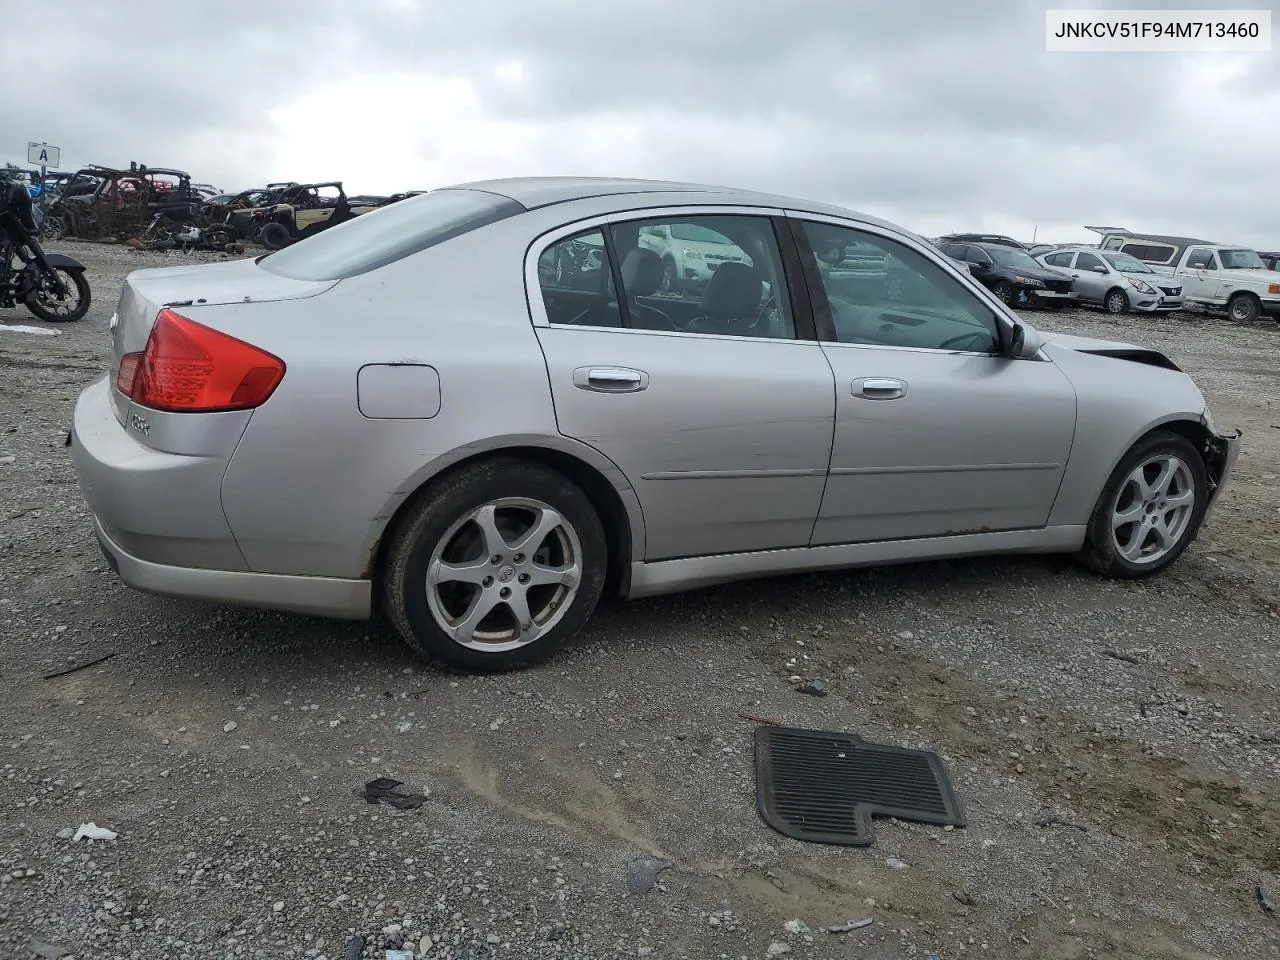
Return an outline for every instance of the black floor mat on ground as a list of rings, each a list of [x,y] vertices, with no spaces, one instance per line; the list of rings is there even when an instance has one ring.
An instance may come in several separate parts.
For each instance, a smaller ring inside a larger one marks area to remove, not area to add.
[[[755,754],[758,810],[766,823],[781,834],[805,841],[862,847],[874,843],[871,818],[873,814],[937,825],[965,826],[964,813],[954,794],[945,765],[936,753],[871,743],[851,734],[762,725],[755,732]]]

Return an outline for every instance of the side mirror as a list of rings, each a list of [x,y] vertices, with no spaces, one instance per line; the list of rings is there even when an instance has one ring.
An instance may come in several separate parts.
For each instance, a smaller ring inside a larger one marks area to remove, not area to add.
[[[1093,272],[1101,274],[1105,274],[1108,272],[1106,266],[1096,266],[1092,268]]]
[[[1011,329],[1007,352],[1008,356],[1015,359],[1033,359],[1039,352],[1043,344],[1043,340],[1039,332],[1029,325],[1021,323],[1015,323]]]

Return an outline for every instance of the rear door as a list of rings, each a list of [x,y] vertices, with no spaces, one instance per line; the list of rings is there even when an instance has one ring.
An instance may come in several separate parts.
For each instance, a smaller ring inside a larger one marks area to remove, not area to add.
[[[1075,391],[1052,362],[1014,359],[1002,355],[992,306],[930,257],[885,234],[803,214],[791,214],[814,297],[816,329],[835,373],[836,417],[831,469],[812,543],[821,545],[1035,528],[1046,523],[1064,472],[1075,429]],[[840,242],[874,245],[883,251],[901,282],[879,291],[842,285],[816,267],[814,252]]]
[[[532,246],[526,267],[531,313],[545,356],[560,432],[595,447],[620,468],[636,491],[644,516],[647,561],[808,545],[820,503],[831,452],[834,409],[832,372],[820,346],[813,340],[807,302],[793,294],[769,210],[721,207],[651,210],[585,222],[544,236]],[[704,287],[664,291],[662,256],[641,243],[642,227],[677,228],[722,238],[724,250],[742,259],[719,261]],[[561,264],[573,264],[568,283]]]

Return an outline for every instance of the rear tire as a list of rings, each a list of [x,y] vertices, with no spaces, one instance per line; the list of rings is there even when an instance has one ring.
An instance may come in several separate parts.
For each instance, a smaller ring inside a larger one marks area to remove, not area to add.
[[[543,661],[583,628],[598,603],[607,573],[607,542],[601,521],[587,494],[561,474],[528,461],[503,456],[465,467],[430,487],[399,524],[388,544],[382,579],[384,609],[406,643],[421,656],[465,670],[493,672],[517,669]],[[520,543],[537,528],[534,541]]]
[[[42,290],[29,296],[25,304],[32,314],[42,321],[53,323],[66,323],[80,321],[87,313],[91,304],[91,290],[83,270],[69,270],[63,267],[53,268],[70,288],[76,300],[71,309],[63,313],[54,312],[57,308],[66,305],[69,301],[60,301],[52,291]]]
[[[1199,450],[1182,435],[1158,430],[1139,441],[1117,465],[1099,497],[1088,524],[1085,545],[1075,558],[1102,575],[1134,580],[1158,574],[1175,561],[1195,538],[1204,519],[1209,489],[1208,476]]]

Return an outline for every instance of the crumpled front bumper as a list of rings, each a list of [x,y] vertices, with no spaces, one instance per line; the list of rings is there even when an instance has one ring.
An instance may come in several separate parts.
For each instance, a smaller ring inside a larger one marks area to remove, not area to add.
[[[1223,434],[1213,431],[1211,426],[1211,437],[1206,443],[1205,458],[1212,487],[1209,494],[1206,517],[1218,502],[1234,470],[1240,453],[1242,433],[1239,429],[1230,434]]]

